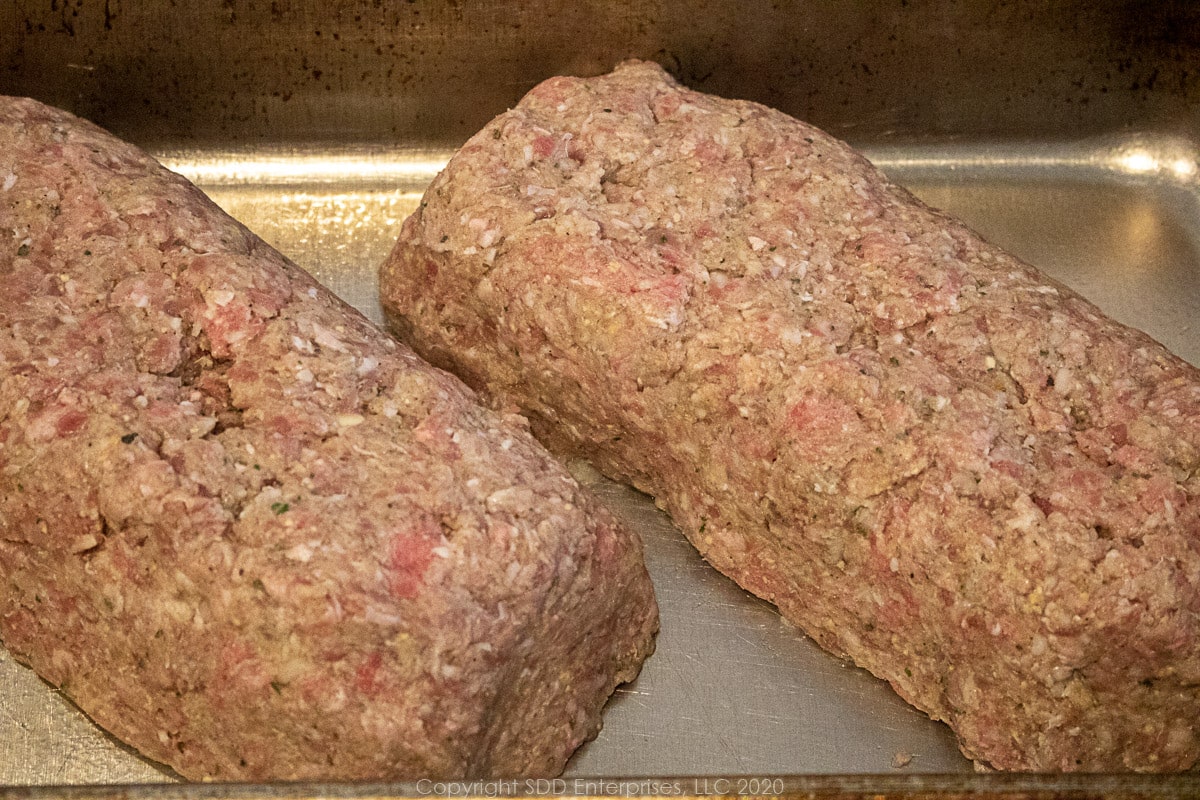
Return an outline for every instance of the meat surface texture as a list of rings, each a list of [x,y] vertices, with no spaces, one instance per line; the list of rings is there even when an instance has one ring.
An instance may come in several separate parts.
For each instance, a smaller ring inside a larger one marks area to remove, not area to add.
[[[551,775],[599,728],[601,707],[618,682],[633,678],[652,646],[658,617],[639,542],[591,499],[515,417],[489,411],[456,379],[418,359],[221,211],[189,183],[92,125],[30,100],[0,99],[0,433],[0,633],[6,646],[114,735],[192,779],[386,779],[442,776]]]
[[[589,457],[600,469],[653,495],[708,560],[828,648],[887,680],[906,700],[953,728],[966,755],[996,769],[1181,771],[1200,755],[1200,373],[1142,333],[1112,322],[1088,302],[898,188],[843,142],[763,105],[689,92],[652,64],[629,63],[600,78],[547,80],[469,141],[430,187],[380,275],[389,321],[421,353],[492,396],[521,405],[551,447]]]

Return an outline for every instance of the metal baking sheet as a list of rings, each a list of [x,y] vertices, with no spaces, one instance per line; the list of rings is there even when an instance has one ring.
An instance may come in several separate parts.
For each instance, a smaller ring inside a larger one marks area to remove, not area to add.
[[[706,565],[649,498],[604,479],[582,462],[572,470],[643,537],[663,616],[658,649],[635,682],[618,690],[606,711],[604,731],[571,760],[566,776],[653,776],[967,773],[973,766],[958,753],[949,730],[909,707],[877,679],[824,653],[764,603],[750,596]],[[960,215],[989,238],[1082,292],[1118,319],[1146,330],[1193,364],[1200,358],[1200,153],[1180,139],[1132,135],[1066,143],[996,144],[868,148],[868,155],[922,199]],[[292,148],[161,152],[165,163],[196,181],[222,206],[374,320],[380,321],[375,271],[389,250],[400,224],[449,153],[395,149]],[[0,650],[0,786],[171,782],[177,778],[107,737],[60,695]]]

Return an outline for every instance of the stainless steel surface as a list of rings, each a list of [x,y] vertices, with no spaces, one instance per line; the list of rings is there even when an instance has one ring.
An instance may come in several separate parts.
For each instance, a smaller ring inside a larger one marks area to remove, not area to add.
[[[826,775],[765,777],[712,776],[699,778],[668,776],[652,779],[629,778],[439,782],[423,781],[395,784],[215,784],[48,787],[0,787],[0,800],[318,800],[386,800],[390,798],[435,797],[476,798],[513,797],[676,797],[688,799],[718,796],[794,800],[1074,800],[1194,800],[1200,785],[1193,775],[1155,776],[1138,775],[1016,774],[892,775]]]
[[[1170,776],[988,773],[955,775],[843,775],[787,776],[761,779],[732,776],[696,778],[670,776],[654,779],[589,779],[474,781],[444,783],[416,782],[393,784],[216,784],[44,787],[0,787],[0,800],[319,800],[382,800],[419,797],[485,798],[508,797],[678,797],[686,800],[715,796],[796,800],[1064,800],[1195,800],[1198,782],[1190,775]]]
[[[635,683],[619,690],[606,712],[604,731],[571,761],[567,776],[740,775],[967,772],[972,766],[957,753],[948,729],[921,716],[870,675],[831,658],[780,619],[770,606],[746,594],[704,564],[648,498],[598,477],[586,464],[575,464],[576,473],[643,536],[663,614],[659,648]],[[1071,145],[1004,144],[874,148],[868,151],[890,173],[928,201],[963,216],[984,234],[1085,293],[1113,315],[1148,331],[1196,364],[1200,359],[1200,190],[1200,153],[1177,139],[1127,136],[1085,140]],[[165,162],[200,183],[223,206],[376,321],[380,319],[374,273],[422,189],[445,159],[446,153],[341,147],[303,150],[177,151],[163,154]],[[0,785],[171,781],[171,776],[114,743],[28,671],[4,657],[0,663]]]

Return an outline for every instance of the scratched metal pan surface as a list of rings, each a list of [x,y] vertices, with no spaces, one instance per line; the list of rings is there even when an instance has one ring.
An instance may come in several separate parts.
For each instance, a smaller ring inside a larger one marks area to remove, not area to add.
[[[604,730],[569,763],[568,776],[735,775],[968,772],[972,765],[958,753],[948,729],[910,708],[875,678],[831,657],[779,618],[769,605],[750,596],[706,565],[649,498],[601,478],[585,464],[574,464],[576,474],[643,537],[663,615],[658,648],[635,683],[619,689],[606,712]],[[1200,156],[1180,140],[1135,135],[1055,145],[1009,144],[867,148],[876,162],[927,201],[957,213],[992,239],[1086,294],[1114,317],[1146,330],[1193,363],[1200,363]],[[163,153],[164,162],[199,183],[220,204],[374,320],[380,320],[375,274],[401,224],[448,153],[386,149],[254,149],[238,151],[191,150]],[[112,741],[33,674],[0,653],[0,784],[135,783],[175,780],[172,775]]]

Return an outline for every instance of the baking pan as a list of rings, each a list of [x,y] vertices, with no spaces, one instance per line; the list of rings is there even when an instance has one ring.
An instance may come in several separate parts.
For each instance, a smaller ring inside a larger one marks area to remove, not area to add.
[[[425,781],[403,784],[287,784],[280,785],[192,784],[176,787],[152,786],[0,787],[0,798],[7,800],[248,800],[378,800],[403,797],[432,797],[481,798],[542,796],[675,798],[732,797],[770,797],[791,800],[965,800],[969,798],[1003,800],[1193,800],[1196,784],[1185,776],[1102,775],[1098,776],[993,774],[986,776],[913,775],[909,776],[798,776],[763,778],[715,777],[702,778],[666,777],[650,779],[628,778],[596,778],[451,782],[447,784]],[[738,792],[739,787],[772,785],[771,794]]]
[[[1182,357],[1200,363],[1200,15],[1190,4],[979,2],[945,3],[641,3],[125,2],[119,0],[17,1],[0,10],[0,92],[27,95],[73,110],[148,148],[203,187],[217,202],[371,318],[380,321],[375,272],[424,187],[456,146],[540,79],[556,73],[594,74],[629,56],[654,58],[694,88],[769,102],[850,140],[919,197],[962,216],[981,233],[1077,289],[1117,319],[1148,331]],[[1200,793],[1195,775],[1124,783],[1099,777],[1027,786],[974,775],[946,729],[908,706],[872,676],[829,657],[762,603],[710,569],[647,498],[576,463],[572,470],[643,537],[663,614],[659,647],[636,682],[619,690],[606,711],[604,731],[572,759],[563,782],[507,792],[572,793],[586,776],[621,776],[620,794],[667,793],[636,778],[674,775],[684,793],[926,796],[991,791],[1163,797]],[[50,687],[0,651],[0,787],[94,785],[81,796],[108,796],[95,785],[170,783],[177,778],[109,739]],[[365,788],[243,787],[231,796],[358,796]],[[375,794],[430,793],[407,785],[379,788]]]

